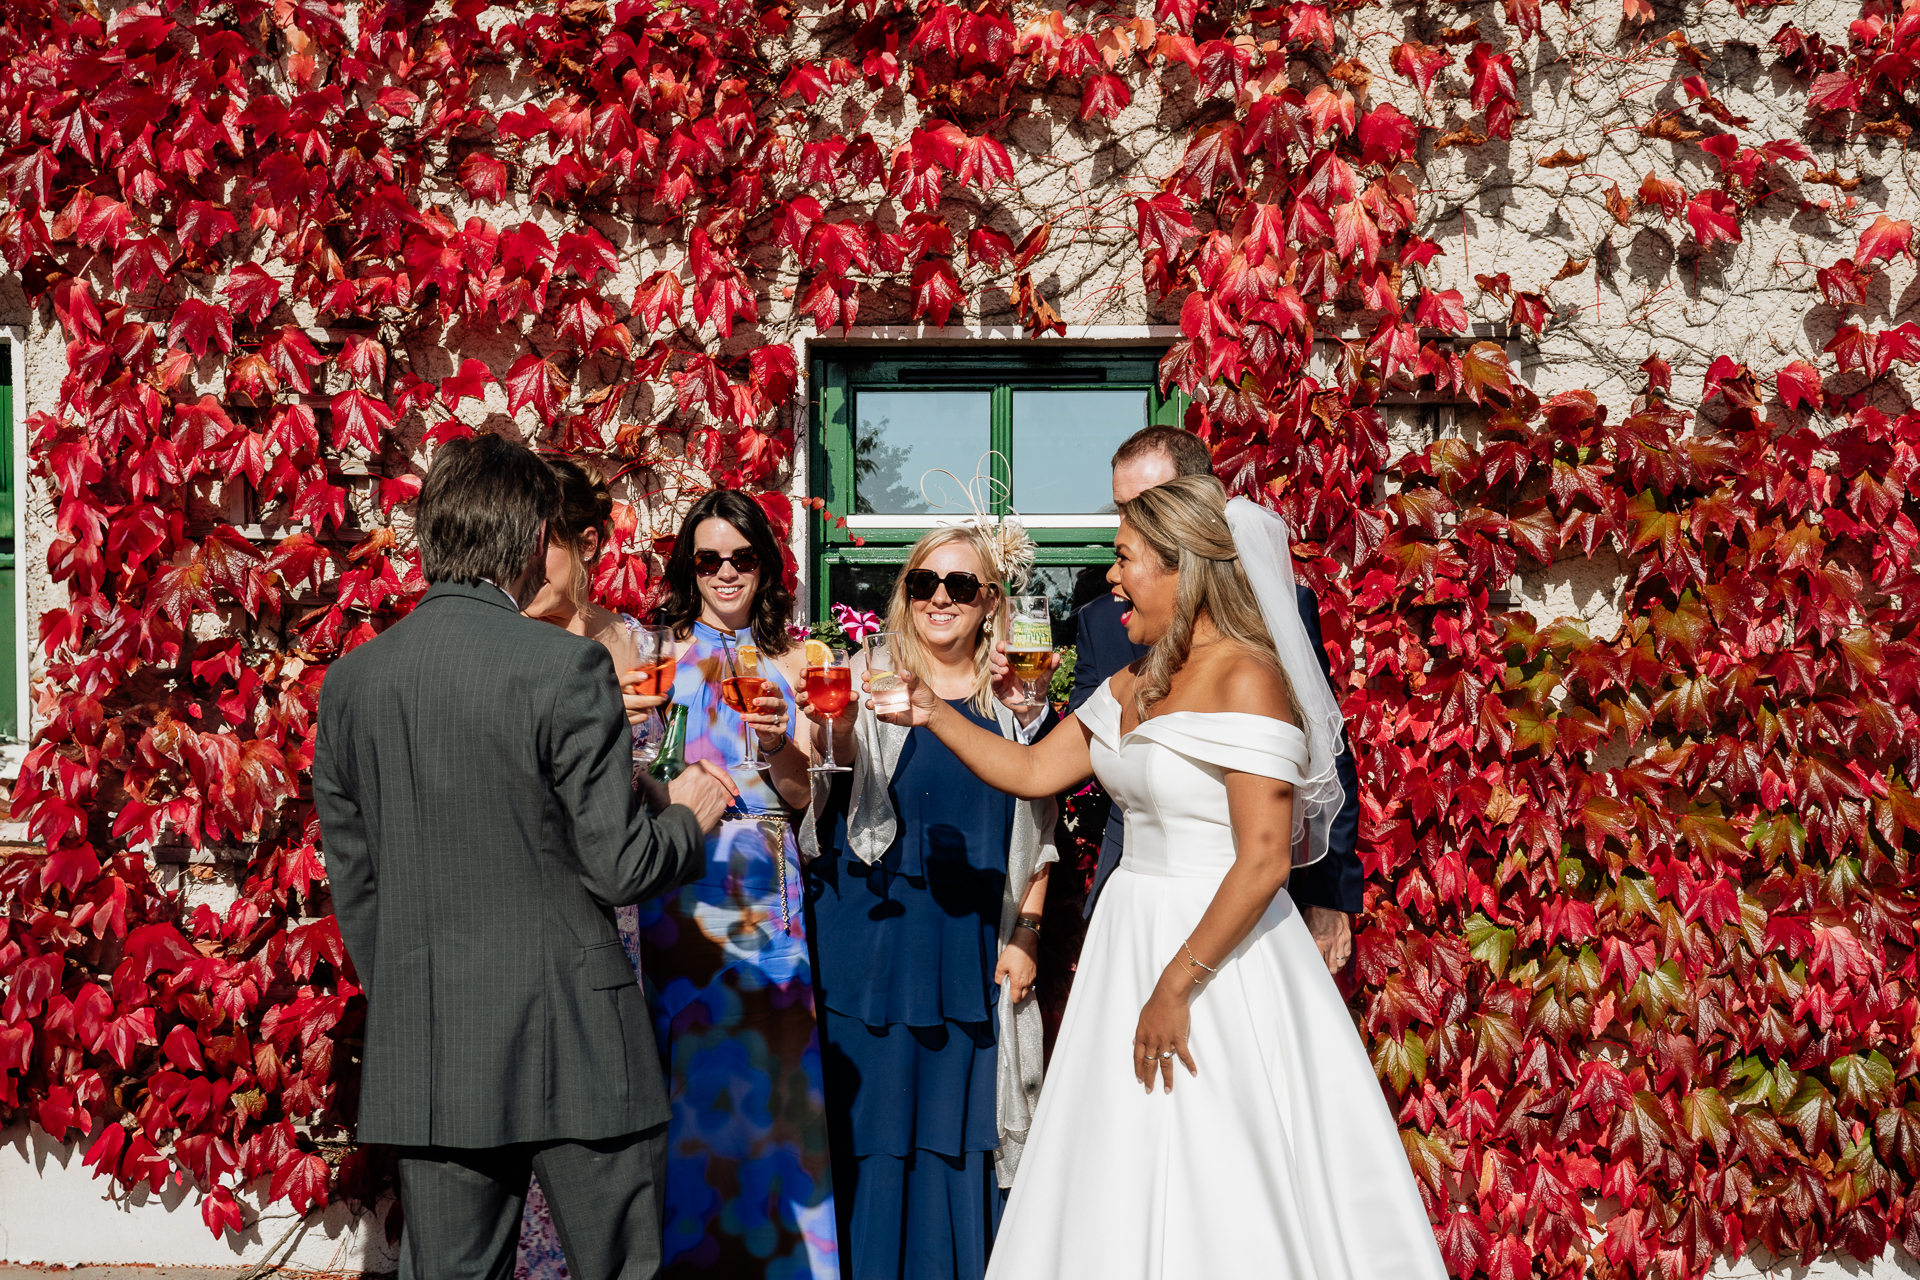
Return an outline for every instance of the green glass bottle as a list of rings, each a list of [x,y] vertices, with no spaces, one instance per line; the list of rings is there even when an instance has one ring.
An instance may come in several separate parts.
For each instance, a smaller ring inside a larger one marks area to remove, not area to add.
[[[671,782],[689,767],[685,756],[688,710],[685,705],[676,703],[671,706],[668,716],[666,729],[658,753],[649,768],[650,775],[661,782]]]

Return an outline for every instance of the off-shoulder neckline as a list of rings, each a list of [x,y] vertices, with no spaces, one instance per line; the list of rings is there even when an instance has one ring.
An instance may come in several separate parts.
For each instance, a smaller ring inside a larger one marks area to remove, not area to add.
[[[1122,741],[1139,734],[1150,726],[1185,716],[1204,718],[1222,717],[1256,722],[1289,732],[1305,740],[1305,731],[1284,720],[1249,712],[1179,710],[1165,712],[1143,719],[1131,730],[1119,729],[1124,710],[1111,690],[1110,680],[1101,684],[1100,692],[1113,704],[1115,712],[1114,728]]]

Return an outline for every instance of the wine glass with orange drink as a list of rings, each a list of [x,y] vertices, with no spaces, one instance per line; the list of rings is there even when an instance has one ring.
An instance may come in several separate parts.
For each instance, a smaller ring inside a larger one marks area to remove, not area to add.
[[[816,639],[805,641],[804,685],[809,705],[831,721],[843,713],[852,700],[852,682],[848,651]],[[809,768],[810,773],[849,772],[848,767],[835,762],[832,735],[830,731],[826,736],[825,758]]]
[[[761,656],[757,647],[746,643],[723,644],[721,645],[722,693],[726,705],[740,715],[759,714],[758,702],[762,697],[777,696],[777,691],[761,673]],[[749,725],[746,733],[745,752],[739,768],[766,771],[771,767],[760,751],[757,734]]]
[[[631,617],[624,617],[625,625],[636,649],[637,663],[626,674],[624,686],[628,693],[647,698],[670,698],[677,669],[676,645],[671,629],[646,625]],[[658,707],[648,711],[644,720],[632,730],[635,754],[645,762],[650,762],[659,747],[667,725]]]

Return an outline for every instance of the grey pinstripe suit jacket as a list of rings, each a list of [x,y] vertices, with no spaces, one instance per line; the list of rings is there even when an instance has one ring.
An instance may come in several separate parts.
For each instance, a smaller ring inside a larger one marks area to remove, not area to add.
[[[516,614],[502,591],[439,583],[408,618],[331,665],[321,692],[313,787],[336,917],[368,999],[358,1131],[360,1141],[475,1148],[554,1139],[588,1140],[631,1133],[666,1121],[668,1109],[645,1001],[619,939],[612,908],[658,895],[696,877],[704,863],[704,840],[692,811],[675,805],[653,819],[631,788],[631,746],[610,657],[602,645]]]

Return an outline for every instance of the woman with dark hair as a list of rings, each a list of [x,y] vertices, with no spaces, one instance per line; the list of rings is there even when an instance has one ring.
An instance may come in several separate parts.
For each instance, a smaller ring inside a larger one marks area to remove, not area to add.
[[[740,794],[707,846],[707,871],[698,881],[639,909],[642,964],[667,1065],[671,1105],[664,1242],[665,1275],[800,1276],[834,1280],[840,1275],[828,1164],[820,1062],[794,825],[810,798],[809,755],[790,735],[804,653],[788,632],[794,597],[785,582],[780,544],[762,507],[741,492],[722,490],[704,495],[688,512],[667,565],[661,624],[672,629],[680,647],[672,700],[689,710],[685,756],[730,770]],[[752,650],[773,693],[743,716],[721,696],[728,651]],[[768,767],[762,772],[743,767],[750,733]]]

